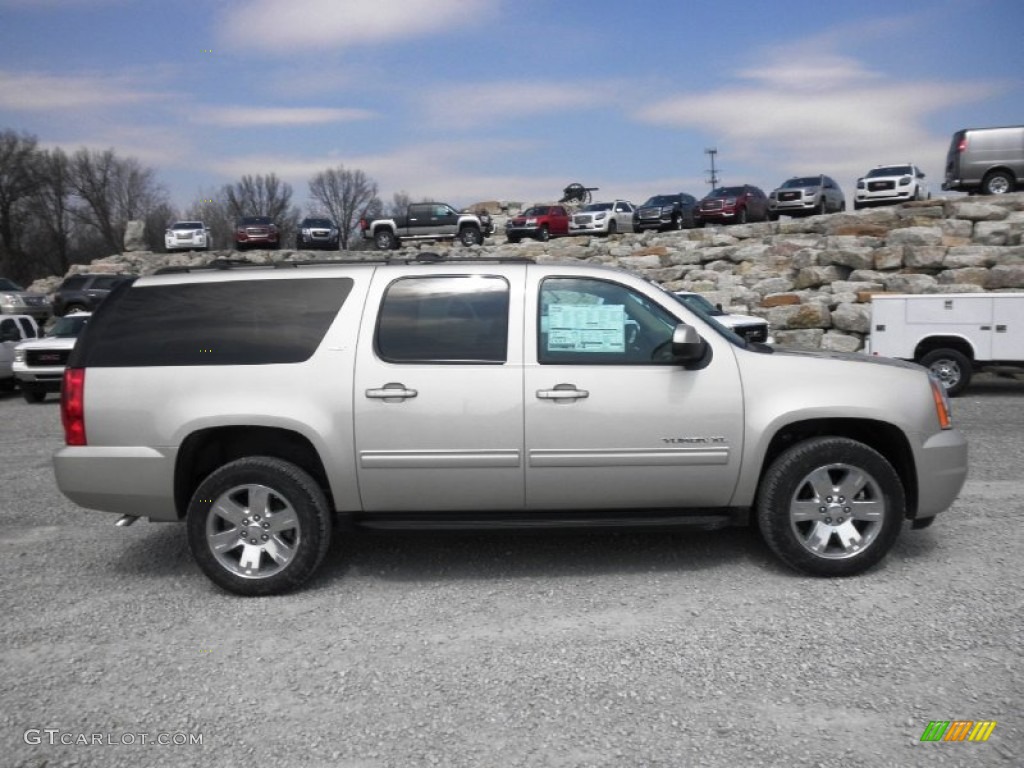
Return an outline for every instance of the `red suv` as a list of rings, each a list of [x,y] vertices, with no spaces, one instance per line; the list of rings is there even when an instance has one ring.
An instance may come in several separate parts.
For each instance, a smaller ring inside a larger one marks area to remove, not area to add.
[[[718,187],[700,201],[699,217],[702,222],[738,223],[742,224],[751,221],[766,221],[768,217],[768,198],[760,188],[752,185],[740,185],[742,186]]]
[[[519,215],[509,219],[506,225],[506,235],[509,242],[516,243],[523,237],[531,237],[541,241],[546,241],[552,236],[569,235],[569,224],[571,218],[567,209],[561,205],[540,205],[531,207]]]
[[[279,229],[269,216],[248,216],[240,219],[235,226],[234,238],[236,247],[240,251],[250,247],[257,247],[261,246],[277,250],[280,246],[280,238]]]

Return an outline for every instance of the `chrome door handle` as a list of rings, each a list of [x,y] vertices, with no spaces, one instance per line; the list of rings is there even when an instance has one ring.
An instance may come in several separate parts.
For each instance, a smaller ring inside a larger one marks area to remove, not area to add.
[[[381,399],[387,402],[400,402],[408,398],[416,397],[418,394],[417,390],[406,388],[402,383],[391,382],[380,388],[365,390],[366,398]]]
[[[578,389],[573,384],[558,384],[553,389],[543,390],[536,390],[537,399],[560,400],[575,400],[589,397],[589,391]]]

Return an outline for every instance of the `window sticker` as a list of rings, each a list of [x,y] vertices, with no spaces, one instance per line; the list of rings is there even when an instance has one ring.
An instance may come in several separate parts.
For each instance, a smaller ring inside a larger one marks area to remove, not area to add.
[[[575,305],[553,304],[548,307],[548,329],[547,352],[618,353],[625,353],[625,332],[626,318],[624,305]]]

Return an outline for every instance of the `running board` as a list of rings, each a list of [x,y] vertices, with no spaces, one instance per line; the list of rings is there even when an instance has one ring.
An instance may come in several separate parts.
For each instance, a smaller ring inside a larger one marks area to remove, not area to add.
[[[352,518],[351,522],[357,527],[376,530],[409,530],[462,531],[580,529],[671,529],[686,528],[704,530],[712,530],[749,524],[749,510],[731,508],[718,510],[664,511],[646,510],[639,514],[634,511],[581,512],[551,511],[527,513],[481,515],[477,513],[379,513],[361,514]]]

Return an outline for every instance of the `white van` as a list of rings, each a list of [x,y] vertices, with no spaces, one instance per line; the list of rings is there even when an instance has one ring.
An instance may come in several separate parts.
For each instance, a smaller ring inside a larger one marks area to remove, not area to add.
[[[914,361],[930,369],[941,381],[950,395],[957,395],[967,387],[974,371],[987,367],[1024,366],[1024,293],[910,294],[875,294],[872,298],[872,315],[868,348],[871,354]]]
[[[1001,194],[1013,192],[1016,188],[1024,186],[1024,126],[1003,127],[960,130],[954,133],[948,153],[943,190],[957,190],[970,193]]]

